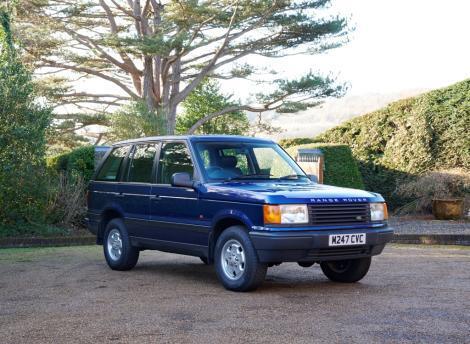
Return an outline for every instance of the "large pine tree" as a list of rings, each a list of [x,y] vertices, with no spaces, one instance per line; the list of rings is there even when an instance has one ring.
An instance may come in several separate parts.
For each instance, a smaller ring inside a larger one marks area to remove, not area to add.
[[[94,123],[90,114],[100,106],[107,110],[131,100],[145,103],[149,111],[165,121],[167,134],[175,132],[177,107],[205,79],[248,78],[259,81],[262,76],[259,70],[249,63],[251,55],[277,59],[296,54],[316,54],[341,45],[346,41],[347,28],[345,19],[327,15],[324,10],[329,4],[329,0],[167,0],[22,0],[17,6],[16,30],[29,54],[29,61],[49,76],[53,83],[42,82],[43,86],[50,85],[48,95],[56,100],[57,105],[72,104],[83,111],[79,115],[63,106],[61,119],[74,118],[85,125]],[[305,75],[296,80],[272,80],[267,92],[258,94],[252,102],[221,110],[198,121],[190,132],[214,117],[239,110],[293,112],[318,104],[318,99],[341,95],[345,90],[332,79],[306,71]],[[114,85],[116,92],[78,91],[70,86],[70,79],[98,78]],[[67,111],[75,114],[66,116]],[[102,117],[96,117],[99,124]]]

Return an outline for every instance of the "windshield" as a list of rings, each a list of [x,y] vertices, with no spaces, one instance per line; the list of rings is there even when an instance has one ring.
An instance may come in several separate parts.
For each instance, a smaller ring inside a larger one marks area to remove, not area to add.
[[[195,145],[198,157],[203,168],[203,172],[207,180],[214,181],[249,180],[249,179],[262,180],[278,180],[310,182],[310,180],[300,168],[277,144],[265,143],[252,143],[246,142],[242,143],[200,142]]]

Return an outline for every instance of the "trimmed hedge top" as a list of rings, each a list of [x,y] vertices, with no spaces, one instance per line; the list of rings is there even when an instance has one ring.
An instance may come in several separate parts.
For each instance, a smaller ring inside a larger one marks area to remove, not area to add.
[[[409,178],[428,171],[449,168],[462,168],[470,171],[470,78],[446,88],[435,90],[414,98],[405,99],[390,104],[382,109],[360,117],[355,118],[316,137],[319,141],[346,144],[350,146],[356,159],[358,159],[367,189],[382,193],[393,207],[405,204],[407,200],[399,197],[395,192],[397,185]]]
[[[330,185],[360,189],[364,189],[364,184],[356,162],[352,155],[351,149],[346,145],[340,144],[318,143],[311,143],[287,148],[286,150],[292,157],[296,157],[298,149],[313,149],[311,148],[319,149],[323,152],[325,164],[324,177],[324,183]]]

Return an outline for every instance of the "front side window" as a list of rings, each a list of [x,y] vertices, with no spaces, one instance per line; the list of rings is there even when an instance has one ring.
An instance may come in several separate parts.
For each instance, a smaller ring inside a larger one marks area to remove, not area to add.
[[[205,177],[209,180],[224,180],[251,179],[274,180],[292,180],[306,182],[310,182],[308,178],[296,163],[276,144],[243,142],[244,143],[232,143],[200,142],[195,145],[198,156],[199,156]]]
[[[156,143],[150,143],[148,144],[140,144],[135,146],[135,147],[129,167],[128,182],[150,183],[152,180],[152,171],[154,159],[156,152]]]
[[[194,169],[193,164],[191,160],[190,153],[188,149],[184,143],[178,142],[173,142],[169,143],[165,143],[163,144],[158,165],[157,182],[159,184],[170,184],[172,175],[175,173],[185,172],[190,174],[191,177],[193,177]]]
[[[119,174],[120,169],[123,164],[123,162],[128,153],[130,149],[130,146],[125,146],[121,147],[115,147],[103,164],[95,180],[102,181],[117,181]]]

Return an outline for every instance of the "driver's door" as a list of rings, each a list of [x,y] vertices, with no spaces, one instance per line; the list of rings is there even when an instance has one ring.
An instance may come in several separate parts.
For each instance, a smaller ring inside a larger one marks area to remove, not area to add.
[[[170,141],[162,143],[160,154],[157,164],[157,183],[152,186],[151,195],[150,216],[150,220],[154,229],[152,239],[158,240],[163,245],[167,243],[178,250],[188,253],[197,254],[198,251],[206,252],[208,243],[209,227],[203,225],[200,216],[198,192],[192,188],[179,187],[171,186],[171,177],[174,173],[185,172],[190,174],[194,179],[194,167],[190,152],[185,142],[181,141]],[[188,252],[192,250],[197,252]]]

